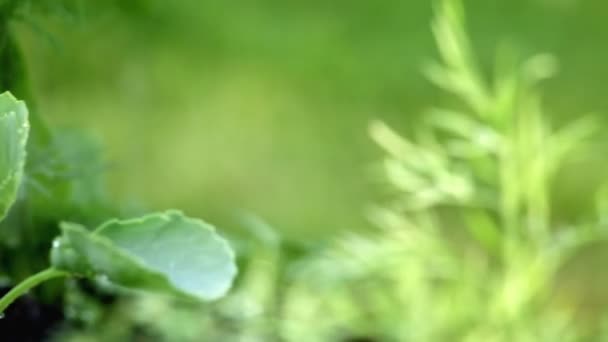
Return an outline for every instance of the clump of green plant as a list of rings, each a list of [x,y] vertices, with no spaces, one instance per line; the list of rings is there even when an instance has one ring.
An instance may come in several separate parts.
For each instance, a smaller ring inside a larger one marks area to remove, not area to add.
[[[427,112],[414,138],[404,137],[379,120],[370,124],[370,135],[385,153],[382,167],[392,198],[386,205],[370,210],[370,217],[381,229],[372,236],[355,234],[340,240],[322,256],[305,263],[302,268],[302,279],[315,279],[314,284],[300,284],[290,289],[287,329],[292,337],[311,332],[302,321],[318,322],[312,340],[326,340],[346,335],[361,336],[391,341],[577,341],[591,333],[574,323],[573,312],[566,306],[556,304],[554,287],[559,270],[582,247],[606,238],[608,232],[599,219],[577,224],[566,225],[554,219],[553,201],[558,171],[572,158],[589,149],[588,142],[600,126],[593,117],[584,117],[557,130],[551,128],[543,112],[538,87],[539,82],[554,74],[557,61],[550,55],[538,55],[521,62],[507,54],[499,53],[491,79],[482,73],[465,30],[465,15],[459,0],[446,0],[439,3],[432,26],[441,59],[424,70],[429,79],[440,88],[456,96],[461,102],[453,108],[435,108]],[[314,320],[322,315],[322,322]]]

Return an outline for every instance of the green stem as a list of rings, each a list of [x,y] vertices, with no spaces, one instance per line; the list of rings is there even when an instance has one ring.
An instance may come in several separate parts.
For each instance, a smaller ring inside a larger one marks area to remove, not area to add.
[[[12,289],[0,299],[0,314],[2,314],[7,307],[18,298],[23,295],[27,292],[32,288],[50,279],[63,276],[67,276],[69,273],[52,268],[48,268],[27,278],[20,283]]]

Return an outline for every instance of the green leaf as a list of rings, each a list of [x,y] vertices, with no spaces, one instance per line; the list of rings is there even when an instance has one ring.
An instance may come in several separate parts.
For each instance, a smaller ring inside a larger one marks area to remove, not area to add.
[[[215,232],[213,227],[199,220],[189,218],[177,211],[166,212],[148,215],[138,219],[122,220],[110,220],[91,233],[78,224],[62,223],[61,227],[63,234],[55,242],[51,254],[51,261],[54,267],[87,277],[104,276],[115,285],[136,290],[149,290],[184,297],[206,300],[212,300],[221,297],[228,291],[237,272],[233,252],[226,241]]]
[[[26,144],[29,132],[28,113],[25,103],[16,99],[10,92],[0,93],[0,220],[4,218],[8,210],[15,200],[22,177],[26,158]]]

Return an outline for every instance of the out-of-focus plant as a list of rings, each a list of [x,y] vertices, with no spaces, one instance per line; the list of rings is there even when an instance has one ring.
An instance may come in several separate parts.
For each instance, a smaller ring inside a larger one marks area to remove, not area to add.
[[[311,332],[303,321],[316,322],[314,340],[326,340],[343,335],[363,336],[392,341],[576,341],[587,335],[574,322],[571,309],[555,304],[554,287],[558,271],[583,245],[604,239],[608,231],[598,220],[576,225],[565,225],[553,220],[552,209],[557,172],[570,160],[590,148],[587,144],[599,125],[593,117],[586,116],[559,129],[552,129],[542,110],[538,84],[556,72],[556,60],[545,53],[520,62],[508,54],[499,52],[492,77],[486,77],[476,59],[466,32],[464,11],[459,1],[446,0],[439,3],[432,26],[441,59],[426,68],[426,75],[438,87],[456,96],[462,102],[453,109],[435,108],[424,115],[424,124],[416,129],[416,138],[403,137],[379,120],[370,124],[370,135],[386,154],[381,166],[393,197],[386,205],[370,210],[370,217],[381,229],[371,236],[354,234],[341,240],[323,256],[304,265],[301,279],[315,279],[292,289],[287,326],[292,337]],[[600,201],[601,212],[605,213],[605,201]]]

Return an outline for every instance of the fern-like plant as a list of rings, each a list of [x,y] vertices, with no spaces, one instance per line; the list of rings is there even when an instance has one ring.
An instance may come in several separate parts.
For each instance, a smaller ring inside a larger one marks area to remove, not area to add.
[[[370,217],[381,229],[373,235],[355,235],[341,240],[322,257],[307,266],[306,279],[317,278],[312,295],[303,301],[320,298],[315,308],[293,304],[291,314],[303,320],[322,314],[331,318],[323,321],[316,337],[325,340],[343,331],[395,341],[575,341],[585,336],[575,324],[569,310],[553,304],[552,291],[558,270],[584,244],[605,238],[608,231],[596,220],[580,226],[558,226],[552,218],[552,190],[558,170],[578,152],[584,151],[599,125],[593,117],[586,116],[557,130],[552,129],[542,109],[538,83],[554,74],[556,60],[548,54],[537,55],[522,62],[500,53],[491,76],[483,74],[465,30],[465,17],[461,2],[454,0],[438,2],[432,27],[441,59],[425,69],[426,75],[437,86],[461,100],[454,108],[434,108],[425,114],[414,138],[401,136],[380,120],[370,124],[370,135],[385,153],[382,169],[392,194],[391,202],[371,211]],[[294,290],[300,298],[310,291],[310,285]]]

